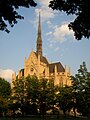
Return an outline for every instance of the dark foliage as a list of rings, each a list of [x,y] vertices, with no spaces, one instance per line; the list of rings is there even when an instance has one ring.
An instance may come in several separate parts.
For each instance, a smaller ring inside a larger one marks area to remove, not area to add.
[[[0,78],[0,116],[4,114],[2,113],[7,111],[8,104],[8,100],[10,97],[11,92],[11,88],[10,83],[5,80],[6,79]]]
[[[18,19],[23,19],[24,17],[18,14],[17,9],[21,8],[19,7],[24,7],[29,8],[30,6],[35,7],[36,5],[36,3],[32,0],[0,0],[0,30],[2,31],[6,31],[8,34],[10,32],[7,27],[8,24],[8,22],[11,27],[15,26],[13,25],[16,24]]]
[[[57,10],[66,12],[67,15],[72,15],[70,14],[75,15],[76,15],[76,19],[68,25],[69,29],[72,29],[74,32],[75,37],[77,40],[81,40],[82,37],[88,38],[89,40],[90,34],[90,17],[89,13],[90,9],[90,4],[89,0],[52,0],[51,2],[50,0],[49,8],[50,6],[53,10]]]
[[[74,97],[76,102],[77,110],[77,111],[83,115],[84,116],[89,116],[90,114],[90,72],[87,71],[86,63],[84,61],[82,65],[80,65],[80,69],[78,69],[78,73],[71,77],[72,81],[72,86],[73,84],[72,88],[73,86],[73,91],[75,91],[75,96]]]
[[[84,116],[90,117],[90,72],[88,72],[86,66],[85,62],[84,61],[82,65],[80,65],[80,69],[79,69],[77,74],[74,75],[76,76],[71,76],[72,84],[72,86],[66,86],[62,87],[61,85],[59,86],[54,86],[54,80],[52,79],[48,80],[44,78],[39,80],[36,76],[32,76],[32,78],[29,76],[25,78],[15,79],[17,80],[13,81],[13,86],[11,91],[10,86],[10,84],[6,81],[4,79],[0,78],[0,114],[6,116],[6,115],[14,117],[18,117],[30,115],[42,115],[44,118],[44,115],[49,114],[56,115],[60,115],[60,113],[61,109],[66,117],[68,111],[68,116],[69,114],[71,109],[73,110],[74,114],[75,117],[76,115],[76,110]],[[10,94],[12,91],[12,95]]]
[[[0,96],[2,96],[4,98],[8,98],[9,95],[10,97],[11,89],[10,83],[5,80],[6,79],[0,78]]]

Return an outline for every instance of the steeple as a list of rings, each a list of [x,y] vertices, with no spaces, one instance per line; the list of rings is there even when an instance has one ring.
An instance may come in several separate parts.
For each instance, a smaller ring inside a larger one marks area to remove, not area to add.
[[[36,44],[37,42],[36,51],[37,53],[41,55],[42,55],[42,42],[41,31],[40,18],[40,11],[39,14],[39,18],[38,25],[38,29],[37,40]]]

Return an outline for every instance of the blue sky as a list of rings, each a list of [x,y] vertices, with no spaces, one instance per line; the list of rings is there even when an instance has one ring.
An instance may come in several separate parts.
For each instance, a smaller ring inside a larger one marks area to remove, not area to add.
[[[54,11],[47,7],[50,0],[34,0],[39,4],[34,8],[32,7],[28,9],[26,8],[20,8],[20,10],[18,12],[24,16],[24,20],[19,20],[17,24],[12,28],[9,27],[9,28],[11,32],[8,34],[4,32],[0,32],[0,76],[10,81],[11,79],[12,72],[18,72],[18,70],[23,68],[24,66],[24,59],[25,57],[28,58],[30,53],[32,49],[36,50],[37,29],[38,25],[37,26],[38,20],[38,15],[40,10],[41,16],[41,25],[42,31],[43,49],[43,55],[47,57],[49,62],[59,62],[59,61],[64,65],[66,65],[71,68],[71,73],[74,75],[77,71],[80,65],[84,61],[85,61],[89,72],[90,70],[90,57],[89,53],[90,49],[90,38],[89,40],[84,38],[80,41],[75,40],[74,36],[73,31],[69,31],[68,27],[67,26],[69,22],[74,20],[75,18],[75,16],[67,16],[65,13],[57,11]]]

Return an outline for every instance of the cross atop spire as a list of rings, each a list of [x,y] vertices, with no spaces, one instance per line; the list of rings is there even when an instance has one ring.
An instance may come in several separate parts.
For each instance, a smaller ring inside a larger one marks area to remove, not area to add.
[[[41,30],[40,17],[40,11],[39,14],[39,19],[38,24],[38,28],[37,41],[37,47],[36,45],[37,49],[36,47],[37,51],[36,52],[41,55],[42,55],[42,43]]]

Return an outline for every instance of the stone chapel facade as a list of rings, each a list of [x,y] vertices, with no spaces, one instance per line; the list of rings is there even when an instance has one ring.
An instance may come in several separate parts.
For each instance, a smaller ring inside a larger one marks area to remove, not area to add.
[[[54,81],[54,85],[58,85],[60,84],[62,86],[69,85],[69,86],[71,85],[70,74],[70,70],[66,70],[68,69],[65,67],[63,67],[63,66],[60,62],[50,63],[49,62],[45,56],[43,56],[42,45],[41,27],[40,20],[40,15],[39,13],[38,29],[37,39],[36,44],[36,51],[34,51],[32,50],[29,57],[28,58],[27,60],[25,57],[24,64],[24,69],[19,70],[18,75],[16,75],[16,73],[15,72],[12,76],[12,81],[16,79],[16,77],[18,77],[18,79],[22,77],[27,77],[28,75],[32,76],[34,75],[38,77],[38,79],[44,78],[49,79],[53,79]]]

